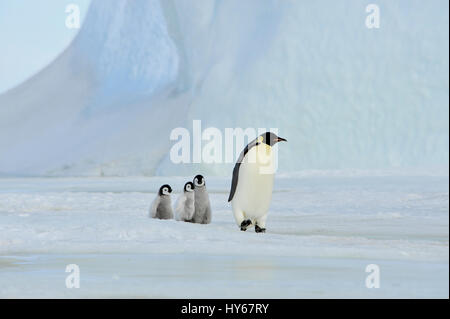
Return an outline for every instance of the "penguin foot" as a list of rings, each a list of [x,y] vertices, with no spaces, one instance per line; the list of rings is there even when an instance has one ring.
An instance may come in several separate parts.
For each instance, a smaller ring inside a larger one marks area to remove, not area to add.
[[[252,222],[250,221],[252,220],[246,219],[248,220],[244,220],[241,224],[240,227],[241,231],[246,231],[248,226],[250,226]]]
[[[255,232],[258,233],[265,233],[266,231],[266,229],[264,228],[259,227],[258,225],[255,225]]]

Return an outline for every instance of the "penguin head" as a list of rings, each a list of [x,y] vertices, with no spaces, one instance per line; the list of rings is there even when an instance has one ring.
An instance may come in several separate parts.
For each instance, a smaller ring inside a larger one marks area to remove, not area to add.
[[[195,188],[194,184],[191,182],[187,182],[184,186],[184,191],[187,192],[193,192]]]
[[[257,139],[256,146],[262,143],[272,146],[279,142],[283,141],[287,142],[287,140],[283,138],[279,137],[274,133],[270,132],[268,132],[261,134]]]
[[[205,186],[205,180],[203,176],[202,175],[198,175],[194,177],[193,184],[194,182],[195,187],[198,187]]]
[[[171,192],[172,194],[172,189],[170,185],[166,184],[164,185],[162,185],[159,190],[159,196],[165,196],[170,195]]]

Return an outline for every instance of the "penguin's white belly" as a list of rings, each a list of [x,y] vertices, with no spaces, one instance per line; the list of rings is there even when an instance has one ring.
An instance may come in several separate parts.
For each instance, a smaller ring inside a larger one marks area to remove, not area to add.
[[[232,205],[239,210],[243,211],[245,218],[258,218],[267,214],[271,202],[274,178],[273,163],[273,156],[271,148],[264,145],[253,147],[247,154],[240,166],[239,170],[238,183],[235,194],[232,201]]]

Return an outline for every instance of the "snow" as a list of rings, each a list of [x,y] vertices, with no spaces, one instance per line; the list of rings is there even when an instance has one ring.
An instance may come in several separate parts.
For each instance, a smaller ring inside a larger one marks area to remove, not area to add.
[[[232,0],[222,1],[94,0],[80,32],[69,48],[41,72],[18,87],[0,96],[0,174],[7,176],[75,176],[186,175],[197,169],[216,175],[226,175],[232,169],[229,164],[205,165],[173,165],[168,156],[172,143],[169,139],[170,131],[178,126],[190,128],[194,119],[202,120],[203,127],[279,128],[279,134],[289,140],[288,146],[280,147],[281,171],[289,172],[305,169],[360,169],[443,166],[449,162],[448,107],[449,96],[448,1],[403,1],[380,0],[380,29],[366,29],[366,1],[320,1]]]
[[[213,222],[208,225],[150,219],[147,215],[148,208],[161,184],[170,183],[174,190],[174,200],[190,177],[16,178],[0,178],[0,297],[176,297],[180,298],[217,297],[261,298],[266,297],[306,298],[317,297],[410,298],[429,297],[448,298],[449,294],[449,208],[448,173],[401,171],[397,174],[390,171],[331,171],[321,173],[304,171],[288,176],[276,176],[274,194],[266,234],[257,234],[252,230],[241,232],[235,223],[227,200],[230,178],[206,177],[213,211]],[[78,289],[66,289],[65,284],[65,266],[76,263],[80,268],[82,286]],[[380,265],[381,288],[368,290],[365,286],[367,264]]]

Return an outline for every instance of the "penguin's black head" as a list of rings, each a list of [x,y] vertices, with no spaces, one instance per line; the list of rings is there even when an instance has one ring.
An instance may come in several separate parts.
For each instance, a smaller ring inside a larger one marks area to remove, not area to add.
[[[165,184],[161,186],[159,190],[159,196],[165,196],[170,195],[171,192],[172,194],[172,189],[170,185],[166,184]]]
[[[283,138],[279,137],[274,133],[270,132],[267,132],[262,134],[258,137],[258,141],[257,144],[262,143],[272,146],[281,141],[283,141],[287,142],[287,140]]]
[[[184,186],[184,191],[186,192],[190,192],[194,191],[195,187],[193,183],[191,182],[187,182]]]
[[[196,187],[205,186],[205,180],[203,176],[201,175],[196,175],[193,180],[193,182],[195,186]]]

